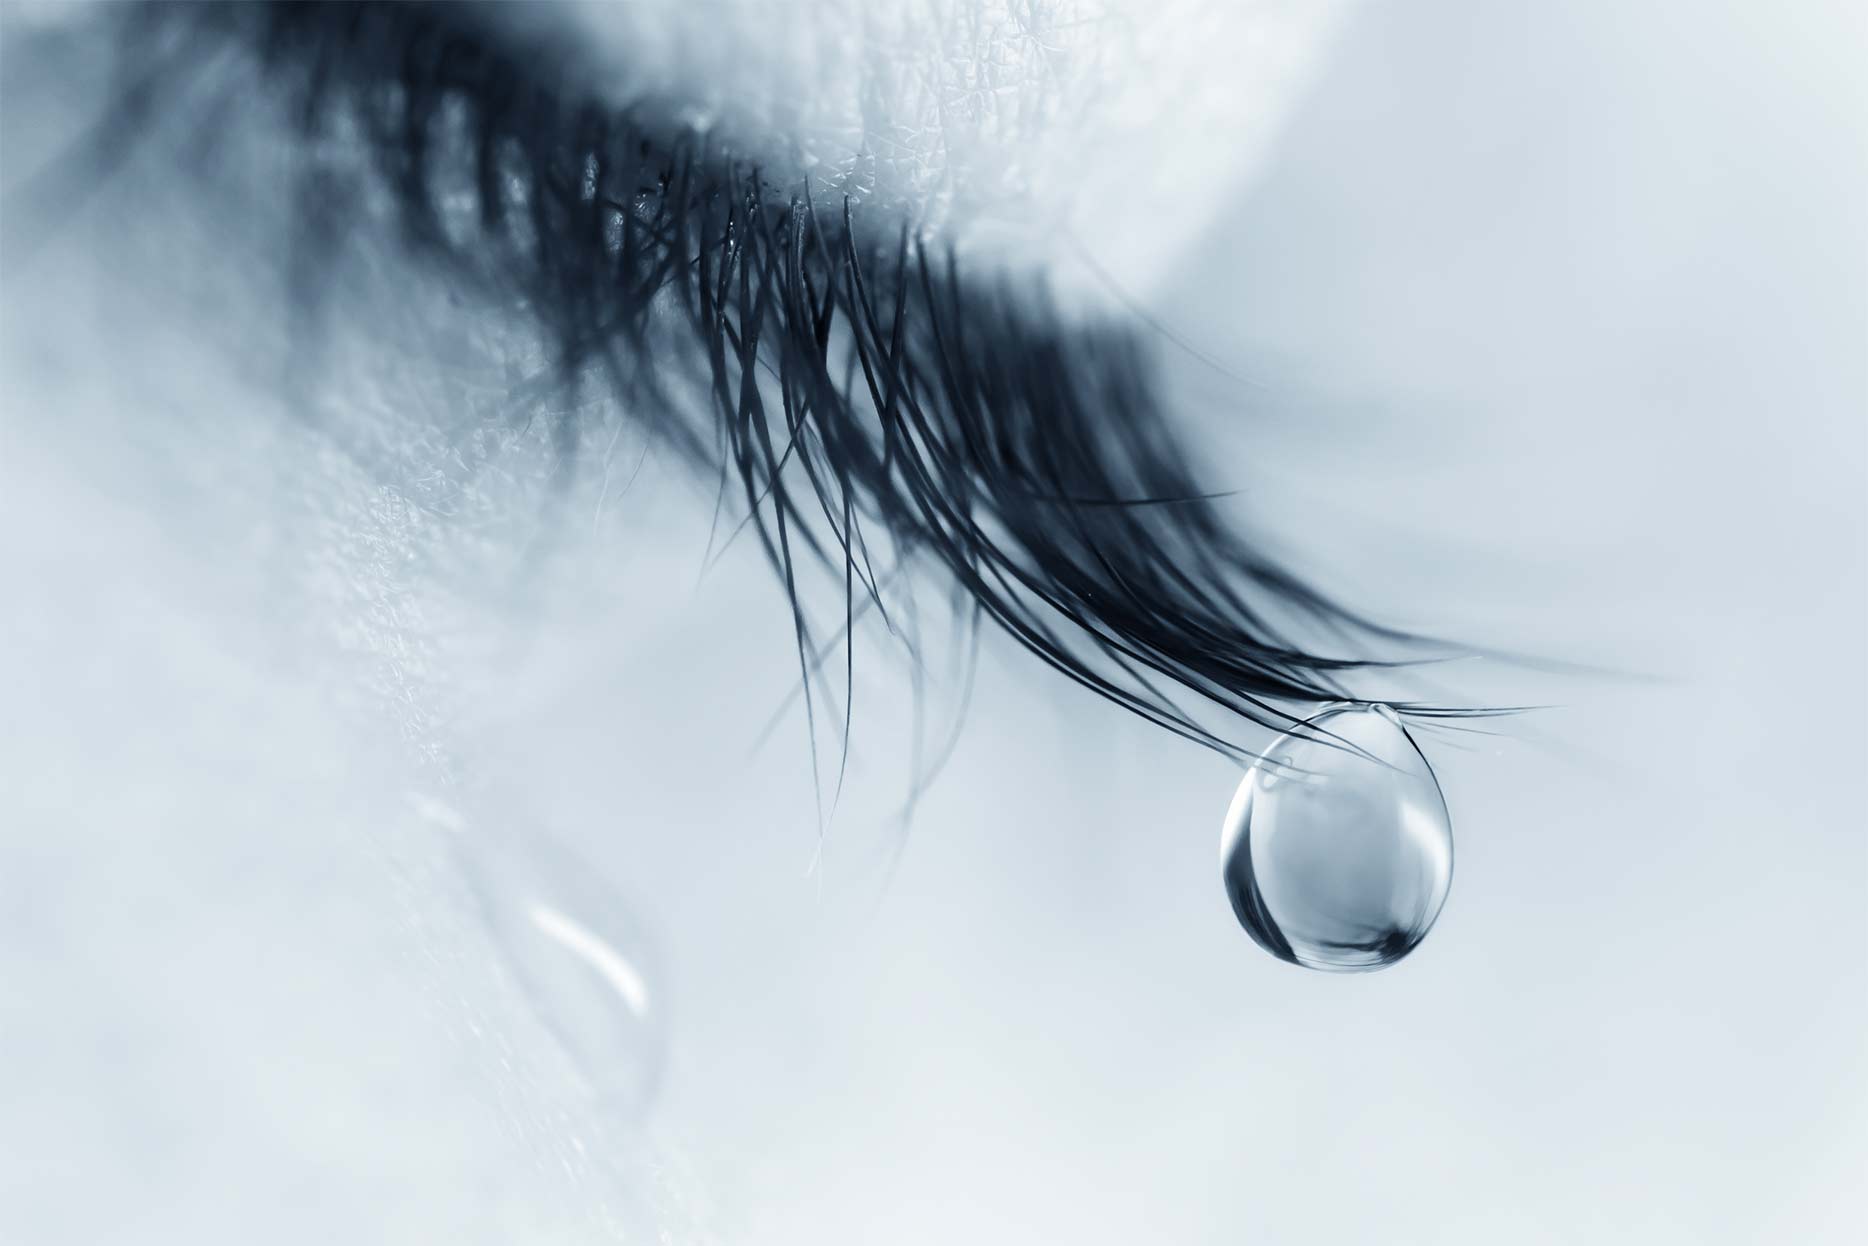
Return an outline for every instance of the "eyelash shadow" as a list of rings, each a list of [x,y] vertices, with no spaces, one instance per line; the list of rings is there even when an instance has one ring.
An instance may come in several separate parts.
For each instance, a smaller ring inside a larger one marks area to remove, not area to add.
[[[567,385],[594,371],[686,461],[737,494],[790,603],[807,712],[825,660],[842,646],[847,684],[857,615],[871,606],[889,620],[870,550],[935,562],[954,582],[970,627],[988,619],[1054,670],[1147,721],[1234,758],[1253,755],[1176,703],[1181,691],[1271,730],[1287,730],[1318,702],[1353,700],[1340,681],[1346,672],[1401,663],[1329,656],[1299,646],[1273,618],[1297,618],[1356,647],[1417,640],[1354,615],[1253,549],[1203,493],[1161,407],[1151,344],[1133,324],[1064,318],[1039,279],[963,271],[959,259],[886,212],[768,175],[650,103],[618,110],[564,94],[522,71],[509,34],[486,23],[477,6],[276,4],[147,8],[142,16],[246,37],[310,137],[341,115],[355,123],[412,248],[473,280],[519,295],[545,323]],[[799,574],[806,559],[826,565],[843,587],[842,629],[821,643],[805,613]],[[669,383],[683,366],[695,367],[707,396],[698,412]],[[575,453],[579,426],[567,415],[556,431],[562,454]],[[1406,712],[1452,716],[1473,712],[1407,705]]]

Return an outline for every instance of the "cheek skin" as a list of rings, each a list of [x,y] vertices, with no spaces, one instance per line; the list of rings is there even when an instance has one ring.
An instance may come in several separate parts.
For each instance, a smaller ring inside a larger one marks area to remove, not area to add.
[[[470,318],[382,251],[322,257],[375,277],[335,287],[321,352],[307,351],[279,294],[289,217],[264,152],[286,150],[285,137],[258,116],[228,138],[225,183],[180,176],[160,142],[25,262],[9,253],[0,334],[0,583],[8,587],[0,665],[0,889],[0,1020],[15,1070],[0,1077],[0,1148],[19,1159],[0,1182],[9,1222],[28,1240],[595,1240],[690,1235],[691,1222],[663,1208],[671,1180],[630,1126],[614,1126],[580,1099],[563,1055],[498,964],[437,828],[412,801],[459,777],[462,730],[489,672],[510,670],[526,556],[544,523],[547,457],[519,442],[446,497],[436,492],[456,449],[441,435],[450,406],[487,393],[488,371]],[[8,124],[76,132],[53,93],[23,95],[8,86]],[[278,383],[292,362],[316,370],[321,403],[306,413]],[[520,785],[495,819],[457,797],[476,824],[524,825],[536,815]],[[517,704],[549,698],[546,681],[513,674],[499,688]]]

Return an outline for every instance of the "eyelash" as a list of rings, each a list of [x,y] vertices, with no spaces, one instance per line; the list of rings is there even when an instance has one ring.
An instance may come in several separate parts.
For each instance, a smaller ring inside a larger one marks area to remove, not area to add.
[[[694,467],[738,483],[754,530],[790,599],[807,711],[826,658],[842,646],[847,680],[857,614],[873,606],[895,630],[882,597],[894,574],[916,558],[931,558],[954,580],[970,630],[987,618],[1064,676],[1161,727],[1233,757],[1246,751],[1175,704],[1162,679],[1258,725],[1282,731],[1301,717],[1281,707],[1347,699],[1340,675],[1386,662],[1324,656],[1289,642],[1267,614],[1286,613],[1356,644],[1412,641],[1348,612],[1250,548],[1202,492],[1154,396],[1154,358],[1139,331],[1123,323],[1065,320],[1037,279],[962,273],[959,260],[881,209],[770,180],[715,140],[648,111],[569,101],[525,76],[473,6],[279,4],[148,8],[125,26],[131,41],[150,37],[153,22],[181,22],[183,48],[224,47],[226,36],[245,37],[311,139],[341,116],[354,121],[413,250],[469,279],[519,295],[550,332],[567,387],[594,370]],[[843,586],[842,629],[820,647],[806,614],[798,575],[805,556],[826,565]],[[682,367],[696,367],[710,397],[711,445],[670,383]],[[576,452],[576,416],[557,428],[562,453]],[[443,190],[443,181],[472,182],[471,209]],[[897,568],[878,580],[870,550],[893,552]],[[679,310],[673,330],[656,311]]]

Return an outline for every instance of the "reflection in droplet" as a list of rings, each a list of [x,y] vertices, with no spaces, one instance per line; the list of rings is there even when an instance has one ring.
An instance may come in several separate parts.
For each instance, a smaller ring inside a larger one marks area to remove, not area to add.
[[[650,941],[625,904],[591,865],[545,837],[533,836],[507,843],[475,842],[470,836],[462,841],[463,854],[492,937],[516,983],[542,1024],[556,1037],[591,1089],[610,1104],[625,1111],[643,1108],[653,1095],[661,1071],[665,1041],[665,1002],[660,998]]]
[[[1435,774],[1392,709],[1344,704],[1327,710],[1275,741],[1243,778],[1226,817],[1221,844],[1222,876],[1235,913],[1251,937],[1275,957],[1310,968],[1335,971],[1375,970],[1409,954],[1433,926],[1449,891],[1454,858],[1450,821]]]

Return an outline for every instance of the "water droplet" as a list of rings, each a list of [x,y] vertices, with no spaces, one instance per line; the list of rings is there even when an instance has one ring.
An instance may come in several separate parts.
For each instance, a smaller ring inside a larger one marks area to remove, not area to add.
[[[617,1109],[636,1110],[646,1106],[656,1088],[663,1064],[666,1026],[652,942],[627,905],[605,882],[600,871],[547,837],[529,836],[517,841],[463,844],[469,858],[469,874],[492,937],[521,993],[584,1077],[589,1089]]]
[[[1276,740],[1241,781],[1222,830],[1221,856],[1224,883],[1237,918],[1256,942],[1282,960],[1320,970],[1361,971],[1382,968],[1406,956],[1430,931],[1448,894],[1454,858],[1450,821],[1435,774],[1394,712],[1384,706],[1341,705],[1327,709]]]

